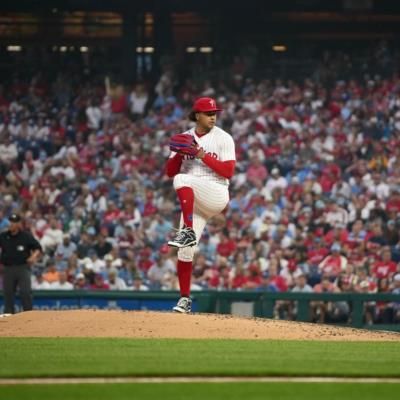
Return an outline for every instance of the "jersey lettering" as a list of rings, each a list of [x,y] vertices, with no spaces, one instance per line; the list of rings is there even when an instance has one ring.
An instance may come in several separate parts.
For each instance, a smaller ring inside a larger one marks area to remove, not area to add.
[[[209,152],[205,151],[202,147],[201,150],[202,148],[205,152],[205,153],[212,157],[212,158],[217,159],[218,159],[218,155],[214,152]],[[184,160],[194,160],[196,157],[192,155],[184,155]]]

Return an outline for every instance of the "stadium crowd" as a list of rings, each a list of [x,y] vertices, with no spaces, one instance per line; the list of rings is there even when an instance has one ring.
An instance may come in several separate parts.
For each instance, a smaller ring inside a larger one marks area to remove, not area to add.
[[[213,219],[201,241],[193,272],[193,290],[215,289],[310,292],[400,292],[400,77],[393,72],[397,61],[388,49],[378,48],[360,77],[354,78],[350,72],[351,58],[344,53],[325,54],[311,75],[302,81],[277,79],[251,74],[252,63],[245,58],[235,60],[219,79],[188,79],[181,83],[172,67],[166,65],[154,88],[142,81],[130,87],[96,81],[67,68],[51,80],[41,72],[29,77],[17,75],[0,89],[0,231],[7,228],[11,212],[22,213],[25,225],[41,243],[45,255],[35,269],[33,288],[37,290],[169,290],[178,288],[175,266],[176,254],[166,244],[179,218],[179,209],[171,183],[164,173],[164,164],[169,154],[168,141],[170,134],[187,130],[191,123],[186,118],[194,99],[199,96],[214,96],[222,109],[216,123],[232,134],[236,144],[237,170],[230,187],[231,201],[226,213]],[[366,303],[365,322],[400,322],[400,303]],[[314,321],[347,321],[351,313],[347,302],[328,304],[312,303]],[[292,304],[278,301],[275,311],[277,317],[295,318],[296,307]]]

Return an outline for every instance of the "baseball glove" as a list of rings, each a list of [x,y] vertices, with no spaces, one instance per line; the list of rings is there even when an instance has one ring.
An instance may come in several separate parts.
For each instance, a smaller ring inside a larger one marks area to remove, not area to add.
[[[170,140],[170,151],[176,152],[180,154],[185,155],[195,156],[199,151],[199,147],[194,137],[189,134],[180,133],[172,136]]]

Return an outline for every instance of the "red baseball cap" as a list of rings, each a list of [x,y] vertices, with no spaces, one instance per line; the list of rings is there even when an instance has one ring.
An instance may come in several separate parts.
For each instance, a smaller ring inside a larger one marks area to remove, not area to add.
[[[193,109],[194,112],[207,112],[218,111],[222,111],[222,109],[217,107],[216,101],[212,98],[208,97],[202,97],[200,98],[199,98],[194,102]]]

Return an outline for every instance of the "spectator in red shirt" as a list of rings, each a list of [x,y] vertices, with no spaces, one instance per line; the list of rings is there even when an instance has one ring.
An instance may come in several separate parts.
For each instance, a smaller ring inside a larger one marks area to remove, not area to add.
[[[236,249],[236,242],[233,238],[229,237],[224,233],[220,232],[220,241],[218,245],[217,246],[217,253],[221,256],[229,258],[235,251]],[[233,234],[233,232],[230,233]]]
[[[104,279],[102,275],[98,273],[99,274],[95,274],[94,279],[94,281],[92,285],[90,285],[90,289],[93,290],[109,290],[109,286],[108,283],[104,282]]]
[[[270,263],[270,264],[268,268],[268,272],[269,284],[274,285],[280,293],[281,292],[286,292],[288,289],[288,284],[286,280],[283,276],[279,275],[278,267],[276,263]]]
[[[389,247],[384,247],[381,251],[381,258],[374,263],[372,267],[372,276],[379,280],[382,279],[391,279],[397,271],[397,265],[392,259],[391,251]]]
[[[123,113],[128,110],[128,103],[124,88],[122,84],[111,83],[107,76],[105,80],[106,92],[111,100],[111,110],[114,114],[118,114]]]
[[[367,258],[365,250],[363,244],[359,244],[358,246],[348,251],[348,262],[352,264],[355,268],[359,267],[363,267],[366,263],[367,262]]]
[[[391,192],[391,194],[386,204],[386,210],[387,212],[391,212],[400,213],[400,193],[398,188],[396,187],[392,187]]]
[[[121,210],[118,209],[114,201],[109,200],[107,203],[107,208],[104,214],[103,219],[106,225],[112,224],[116,222],[119,218],[121,214]]]
[[[140,162],[137,158],[132,152],[132,148],[127,148],[124,150],[124,154],[119,157],[120,169],[122,170],[120,171],[123,176],[129,176],[134,170],[140,166]]]
[[[139,269],[145,273],[147,273],[147,272],[154,263],[150,258],[151,254],[151,249],[149,248],[145,248],[140,251],[139,256],[138,264],[137,264]]]
[[[266,168],[262,163],[260,159],[256,156],[255,156],[250,160],[250,164],[247,170],[246,175],[248,181],[253,184],[257,181],[265,181],[268,175],[268,172]]]
[[[323,169],[323,174],[331,174],[331,176],[335,179],[333,180],[337,180],[340,178],[341,174],[341,170],[339,166],[333,162],[329,162],[331,163],[326,164],[324,168]]]
[[[347,258],[341,255],[341,247],[339,243],[334,243],[331,247],[331,254],[326,257],[319,265],[319,269],[321,274],[326,277],[327,275],[332,281],[335,279],[341,274],[341,272],[345,271],[347,264]]]
[[[207,282],[208,287],[214,288],[219,289],[217,288],[224,289],[228,289],[230,284],[230,270],[229,265],[225,257],[220,257],[217,261],[217,266],[208,269],[205,274],[205,278]]]
[[[321,175],[318,180],[318,182],[321,186],[323,192],[325,193],[329,193],[332,189],[333,185],[335,184],[336,180],[332,172],[327,173],[321,174]]]
[[[220,266],[219,271],[220,276],[218,289],[224,289],[222,290],[230,289],[231,278],[230,273],[231,275],[231,270],[227,264],[224,265]]]
[[[346,225],[344,225],[340,223],[336,223],[333,228],[326,233],[324,237],[325,243],[329,246],[333,244],[334,243],[339,243],[343,245],[347,242],[348,236],[348,232],[345,226]]]
[[[158,210],[154,203],[153,196],[154,198],[153,192],[150,190],[146,190],[146,200],[144,206],[143,213],[143,217],[148,217],[154,215]]]
[[[285,195],[289,201],[293,202],[297,201],[302,198],[301,197],[304,191],[302,185],[301,185],[298,177],[294,176],[291,180],[291,184],[286,187],[285,191]]]
[[[324,239],[315,236],[314,241],[314,245],[310,248],[309,249],[307,253],[307,262],[312,265],[319,265],[325,257],[329,254],[329,250],[326,246]]]
[[[269,160],[272,158],[276,158],[276,156],[280,155],[282,151],[281,147],[278,142],[279,141],[275,140],[272,136],[270,145],[267,147],[265,149],[264,153],[268,160]]]
[[[261,285],[262,285],[263,279],[260,266],[258,262],[257,262],[250,264],[247,270],[246,279],[246,281],[242,288],[249,289],[255,289]]]
[[[248,281],[248,278],[243,267],[242,266],[238,266],[235,268],[235,272],[233,278],[231,279],[230,288],[233,289],[241,289],[245,287]]]

